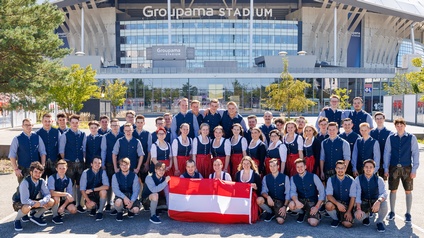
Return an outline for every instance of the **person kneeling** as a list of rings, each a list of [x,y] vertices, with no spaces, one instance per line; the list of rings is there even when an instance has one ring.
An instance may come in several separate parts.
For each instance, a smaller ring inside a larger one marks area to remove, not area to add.
[[[370,212],[378,213],[378,218],[376,222],[377,230],[379,232],[385,232],[383,221],[388,212],[388,209],[386,200],[388,195],[384,182],[383,178],[374,173],[375,169],[375,161],[371,159],[368,159],[363,162],[364,166],[364,173],[355,178],[356,194],[356,207],[355,218],[362,222],[366,226],[370,226],[370,220],[369,216]]]
[[[295,162],[297,174],[291,177],[290,184],[290,193],[292,200],[289,204],[290,210],[294,212],[300,212],[297,221],[299,223],[303,223],[305,214],[306,212],[308,219],[308,223],[312,226],[318,226],[320,219],[319,207],[320,208],[325,198],[325,192],[323,184],[318,176],[307,171],[306,170],[306,162],[302,159],[296,159]]]
[[[332,176],[328,179],[327,184],[326,192],[327,196],[327,202],[325,206],[327,212],[333,220],[331,224],[332,227],[336,228],[341,222],[344,227],[348,228],[352,227],[353,223],[353,213],[352,211],[355,203],[356,191],[356,187],[354,183],[354,179],[350,176],[346,174],[347,166],[343,160],[338,160],[335,169],[337,174]]]
[[[261,196],[257,198],[257,203],[262,209],[266,211],[266,216],[264,220],[266,222],[270,222],[275,216],[278,224],[283,224],[286,219],[286,215],[287,205],[290,199],[290,187],[289,177],[284,174],[279,172],[279,167],[277,159],[271,159],[269,162],[269,168],[271,173],[265,176],[262,181],[262,187]],[[269,208],[272,207],[273,209]]]
[[[29,219],[34,223],[40,226],[46,226],[47,224],[41,217],[45,211],[51,208],[54,204],[54,200],[52,199],[45,180],[41,178],[44,170],[44,166],[42,166],[40,162],[32,162],[30,166],[29,171],[30,175],[25,178],[19,185],[19,192],[21,207],[19,210],[14,222],[14,227],[17,232],[23,230],[21,223],[21,218],[27,215],[31,210],[35,210],[37,212]],[[42,198],[38,200],[38,195],[41,194]]]
[[[55,202],[52,208],[53,217],[52,219],[53,223],[58,224],[63,224],[62,215],[65,211],[66,208],[71,214],[75,214],[77,211],[73,195],[73,184],[71,179],[66,176],[67,168],[67,162],[61,158],[56,164],[56,171],[58,172],[48,177],[48,186],[51,195]]]
[[[196,171],[196,164],[194,160],[192,159],[190,159],[186,161],[186,172],[180,175],[180,178],[198,178],[203,179],[203,177],[200,173]]]
[[[96,216],[96,221],[100,221],[103,220],[103,210],[105,206],[107,197],[107,191],[109,188],[109,181],[106,172],[101,167],[101,158],[97,157],[93,159],[91,164],[91,168],[85,170],[82,174],[80,182],[80,188],[83,198],[84,196],[86,207],[89,209],[91,209],[90,216]],[[98,204],[98,209],[96,215],[96,208]]]
[[[145,185],[143,186],[142,199],[142,203],[144,208],[149,208],[151,215],[149,221],[155,224],[159,224],[162,222],[159,218],[156,210],[159,203],[163,203],[163,197],[165,197],[165,204],[168,204],[169,190],[168,183],[172,177],[168,176],[164,177],[164,175],[166,170],[166,166],[164,162],[159,162],[155,164],[155,171],[147,176],[145,181]]]
[[[127,214],[128,218],[133,218],[135,214],[138,214],[140,210],[140,202],[137,198],[140,190],[140,184],[137,175],[133,172],[129,170],[130,166],[130,161],[128,158],[124,158],[119,161],[120,171],[114,174],[112,178],[112,189],[115,195],[114,206],[118,212],[116,218],[117,221],[123,221],[123,211],[124,207],[129,210]]]

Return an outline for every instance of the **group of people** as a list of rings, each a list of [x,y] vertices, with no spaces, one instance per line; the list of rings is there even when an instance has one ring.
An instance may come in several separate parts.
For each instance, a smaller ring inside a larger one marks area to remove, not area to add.
[[[145,117],[128,110],[125,124],[120,127],[117,119],[110,120],[107,116],[100,117],[100,122],[94,121],[89,122],[90,136],[79,130],[79,115],[71,115],[69,129],[65,114],[57,114],[58,128],[52,128],[52,116],[46,113],[42,119],[43,127],[34,133],[30,119],[23,119],[23,133],[13,139],[9,155],[20,185],[16,201],[18,214],[15,220],[15,230],[22,230],[21,222],[31,221],[41,226],[46,224],[42,217],[46,209],[52,209],[54,224],[62,224],[65,210],[72,213],[89,211],[98,221],[103,220],[103,210],[116,214],[116,221],[122,221],[125,212],[130,219],[143,208],[150,211],[150,221],[155,224],[161,223],[157,207],[166,207],[168,200],[168,183],[171,177],[220,179],[251,184],[256,208],[256,217],[262,209],[266,223],[275,218],[280,225],[285,222],[287,213],[298,214],[297,222],[302,223],[306,216],[309,224],[315,226],[319,224],[321,214],[327,213],[333,220],[331,227],[343,226],[351,228],[354,218],[369,226],[371,214],[378,213],[376,224],[379,232],[385,232],[383,221],[389,211],[386,200],[390,200],[389,221],[395,218],[396,191],[401,180],[405,190],[407,211],[404,221],[411,222],[411,213],[413,183],[419,163],[418,143],[415,136],[405,131],[406,123],[402,118],[394,120],[396,132],[391,132],[384,127],[385,117],[380,111],[373,116],[378,126],[374,129],[372,117],[362,109],[362,98],[353,99],[354,110],[338,110],[339,98],[334,95],[330,97],[330,107],[322,109],[315,127],[307,123],[302,115],[294,121],[287,121],[281,117],[275,119],[270,111],[263,113],[264,124],[258,127],[256,115],[247,116],[247,126],[234,101],[227,103],[227,109],[219,109],[219,100],[211,99],[208,109],[200,109],[200,101],[181,99],[179,103],[180,112],[175,115],[167,113],[155,119],[156,130],[152,133],[144,129]],[[388,179],[390,194],[386,191],[383,178]]]

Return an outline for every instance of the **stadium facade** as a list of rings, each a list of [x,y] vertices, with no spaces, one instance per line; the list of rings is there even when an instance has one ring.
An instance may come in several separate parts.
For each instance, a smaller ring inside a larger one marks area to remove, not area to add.
[[[317,113],[322,106],[327,104],[329,95],[338,87],[351,89],[350,98],[361,96],[365,101],[365,109],[369,111],[381,109],[384,93],[383,84],[389,82],[399,68],[407,68],[410,56],[422,54],[424,38],[424,3],[417,0],[399,0],[383,1],[371,0],[287,0],[283,1],[273,0],[203,0],[181,1],[133,0],[66,0],[53,3],[67,15],[64,23],[57,31],[64,41],[65,46],[89,56],[101,56],[103,60],[97,75],[100,83],[117,78],[126,80],[129,87],[125,109],[133,109],[140,113],[170,111],[177,110],[176,104],[177,98],[186,97],[199,100],[205,105],[210,98],[219,98],[222,103],[232,100],[238,102],[241,112],[260,112],[263,106],[260,102],[267,97],[266,86],[278,80],[282,69],[282,57],[288,59],[290,73],[296,78],[309,82],[313,86],[304,92],[308,97],[317,102],[316,106],[308,109],[308,113]],[[278,55],[280,51],[288,52],[285,56]]]

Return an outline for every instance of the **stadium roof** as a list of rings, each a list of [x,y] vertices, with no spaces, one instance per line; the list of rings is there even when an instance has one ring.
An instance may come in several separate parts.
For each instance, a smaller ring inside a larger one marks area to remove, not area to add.
[[[368,11],[399,17],[405,19],[412,20],[416,22],[424,22],[424,0],[337,0],[335,2],[365,9]],[[97,4],[104,4],[104,6],[110,5],[111,6],[115,4],[115,0],[54,0],[50,2],[56,5],[60,8],[76,5],[85,2],[89,3],[94,2]],[[162,0],[161,1],[155,0],[118,0],[118,3],[124,3],[128,4],[135,3],[161,3],[166,4],[166,2]],[[333,2],[332,0],[301,0],[302,4],[312,3],[319,4],[319,3],[326,4]],[[198,3],[221,3],[224,1],[214,0],[193,0],[194,4],[198,1]],[[300,0],[274,0],[273,3],[277,3],[281,1],[281,4],[298,3]],[[249,0],[238,0],[237,3],[244,3],[249,2]],[[183,0],[171,0],[172,3],[181,2],[186,2]],[[253,2],[260,2],[269,3],[269,1],[259,0]]]

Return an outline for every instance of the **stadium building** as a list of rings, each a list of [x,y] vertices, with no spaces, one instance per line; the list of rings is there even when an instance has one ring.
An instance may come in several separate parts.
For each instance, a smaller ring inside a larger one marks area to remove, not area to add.
[[[97,68],[97,74],[100,84],[118,78],[127,81],[129,88],[124,109],[133,109],[140,113],[177,111],[176,101],[182,97],[196,99],[207,105],[210,98],[218,98],[223,104],[231,100],[238,102],[241,113],[261,112],[263,99],[267,98],[266,86],[279,80],[284,58],[288,60],[290,73],[297,79],[304,80],[312,85],[304,93],[318,104],[302,113],[317,113],[323,106],[328,104],[328,97],[337,88],[351,89],[350,98],[358,96],[364,98],[366,111],[381,110],[384,95],[383,86],[399,71],[409,67],[409,59],[423,55],[424,29],[424,2],[417,0],[257,0],[193,0],[189,1],[123,0],[62,0],[53,3],[66,14],[66,20],[57,31],[67,46],[77,52],[84,52],[85,56],[67,61],[84,63],[96,56],[102,59]]]

